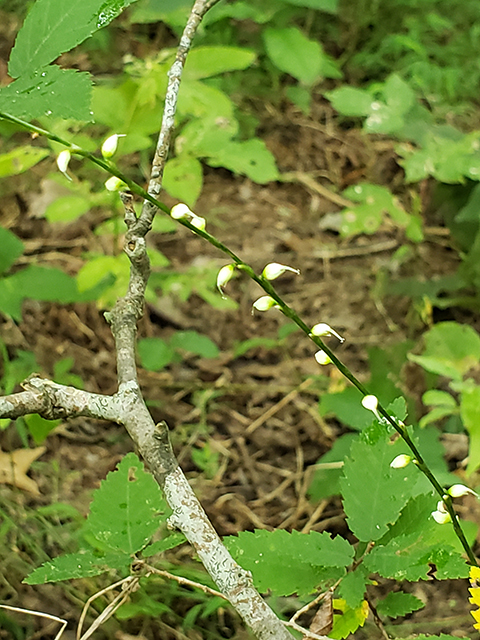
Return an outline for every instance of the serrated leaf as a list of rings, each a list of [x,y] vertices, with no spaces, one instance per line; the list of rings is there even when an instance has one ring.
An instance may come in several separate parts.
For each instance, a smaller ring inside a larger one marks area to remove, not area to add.
[[[359,627],[363,626],[368,616],[369,610],[368,602],[364,601],[357,607],[351,609],[343,600],[333,600],[333,608],[342,610],[342,615],[334,615],[334,622],[332,630],[328,633],[330,638],[340,640],[347,637],[356,631]]]
[[[366,573],[361,564],[356,570],[347,574],[342,580],[339,587],[338,592],[342,599],[344,599],[347,605],[352,608],[358,607],[364,599],[366,587],[366,584],[370,582]]]
[[[70,50],[82,42],[100,28],[105,26],[126,6],[134,0],[68,0],[37,0],[29,12],[17,36],[10,58],[8,67],[9,73],[13,78],[29,73],[54,61],[60,54]]]
[[[7,271],[14,263],[19,256],[23,253],[24,245],[18,237],[10,231],[0,226],[0,246],[3,248],[0,252],[0,273]]]
[[[315,531],[305,535],[295,531],[290,534],[283,530],[268,531],[261,530],[253,532],[240,532],[237,537],[228,537],[224,541],[231,553],[242,566],[252,572],[256,586],[262,591],[270,589],[277,595],[288,595],[293,593],[308,594],[319,584],[326,580],[337,579],[345,573],[344,567],[351,563],[353,556],[353,547],[346,541],[338,536],[334,540],[327,534],[319,534]],[[278,562],[279,556],[283,558],[280,566]]]
[[[390,464],[397,455],[407,452],[405,446],[401,440],[390,443],[385,435],[372,445],[360,440],[352,442],[350,456],[345,459],[342,477],[340,483],[342,491],[345,512],[347,516],[349,527],[358,539],[365,542],[378,540],[388,531],[388,524],[394,523],[398,518],[401,510],[411,495],[411,491],[417,479],[418,470],[412,465],[399,469],[391,469]]]
[[[44,148],[28,146],[19,146],[7,153],[0,155],[0,177],[5,177],[22,173],[32,167],[50,154],[49,150]]]
[[[98,490],[94,492],[86,527],[100,543],[115,551],[122,551],[127,554],[134,554],[144,547],[167,516],[168,508],[159,487],[151,475],[144,471],[143,465],[135,454],[129,453],[122,460],[115,471],[108,474]]]
[[[412,594],[408,594],[400,591],[400,592],[389,592],[386,597],[378,602],[376,606],[377,610],[381,615],[388,616],[392,618],[403,616],[418,610],[425,606],[423,602]]]
[[[316,468],[308,493],[311,500],[315,501],[319,501],[330,496],[340,494],[340,480],[342,473],[343,460],[348,455],[353,440],[358,437],[357,434],[348,433],[336,439],[330,451],[329,451],[317,461],[317,465],[323,464],[327,466],[331,463],[338,463],[341,465],[337,468]]]
[[[185,536],[181,533],[170,533],[168,536],[149,545],[142,550],[142,555],[144,558],[152,556],[173,548],[182,544],[186,541]]]
[[[119,566],[119,558],[121,558],[121,564],[124,569],[132,560],[123,554],[109,554],[104,556],[100,556],[92,550],[85,550],[77,553],[67,554],[46,562],[32,572],[28,576],[23,582],[30,585],[40,584],[78,578],[93,577],[111,569],[115,565]]]
[[[170,340],[170,346],[174,348],[178,348],[206,358],[214,358],[218,356],[220,352],[217,346],[210,338],[195,331],[176,331]]]
[[[91,92],[91,82],[90,75],[73,69],[64,70],[54,65],[43,67],[37,70],[26,73],[6,87],[0,88],[0,110],[11,115],[29,120],[46,116],[58,118],[92,121],[90,110]]]

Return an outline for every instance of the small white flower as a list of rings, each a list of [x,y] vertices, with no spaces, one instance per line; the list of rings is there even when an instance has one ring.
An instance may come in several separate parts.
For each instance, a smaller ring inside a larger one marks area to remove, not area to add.
[[[368,410],[372,411],[379,422],[383,422],[383,418],[380,415],[377,409],[378,405],[378,398],[373,395],[367,395],[363,397],[361,402],[363,407]]]
[[[451,522],[451,518],[450,513],[437,510],[437,511],[432,512],[432,514],[431,514],[435,521],[439,524],[445,524]]]
[[[301,273],[299,270],[288,266],[277,263],[270,263],[265,266],[262,275],[268,280],[274,280],[288,271],[297,274]]]
[[[66,173],[71,157],[70,151],[65,149],[58,154],[56,161],[58,169],[64,174],[67,179],[71,180],[70,176]]]
[[[197,215],[192,213],[190,222],[194,227],[203,231],[206,227],[206,222],[205,218],[198,216]]]
[[[448,513],[445,503],[443,500],[441,500],[437,502],[437,512],[446,513]]]
[[[107,190],[112,192],[121,190],[127,187],[127,185],[121,180],[117,177],[115,176],[110,177],[105,183],[105,186]]]
[[[253,304],[252,315],[255,309],[259,311],[266,311],[270,309],[275,306],[278,306],[276,302],[272,297],[265,295],[257,299]]]
[[[318,364],[322,365],[326,365],[331,363],[332,361],[328,355],[322,350],[320,350],[316,352],[314,357]]]
[[[172,208],[170,212],[170,216],[175,219],[182,219],[194,215],[187,205],[183,203],[179,203]]]
[[[342,344],[346,339],[342,337],[327,324],[325,323],[320,323],[313,326],[311,330],[310,335],[315,337],[328,336],[335,336]]]
[[[456,498],[469,494],[475,495],[477,497],[479,496],[476,492],[462,484],[455,484],[449,488],[447,492],[451,497]]]
[[[218,273],[217,278],[216,285],[222,297],[226,297],[224,295],[223,287],[232,279],[236,265],[230,264],[222,267]]]
[[[121,137],[125,137],[126,134],[114,134],[107,138],[102,145],[101,150],[102,156],[106,159],[111,158],[115,153],[117,149],[118,145],[118,139]]]
[[[412,460],[411,456],[410,456],[406,454],[401,454],[397,456],[396,456],[390,464],[390,467],[396,469],[403,468],[407,466],[411,461]]]

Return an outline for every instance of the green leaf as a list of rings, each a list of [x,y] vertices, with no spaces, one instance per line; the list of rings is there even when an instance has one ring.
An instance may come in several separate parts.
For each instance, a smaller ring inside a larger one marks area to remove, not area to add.
[[[312,84],[322,77],[340,77],[341,73],[335,66],[334,62],[325,54],[318,41],[310,40],[296,27],[281,28],[268,28],[264,30],[263,37],[267,54],[272,61],[280,70],[289,74],[308,86]]]
[[[366,588],[366,584],[370,582],[366,573],[361,564],[354,571],[347,574],[342,580],[339,587],[338,592],[341,598],[345,600],[348,606],[352,608],[356,608],[360,605],[364,598]]]
[[[36,300],[49,301],[53,301],[65,303],[75,302],[79,297],[79,293],[74,279],[59,269],[30,265],[21,271],[17,272],[11,278],[19,289],[23,298],[30,298]]]
[[[401,453],[407,453],[406,445],[400,440],[391,443],[386,436],[382,436],[378,441],[372,444],[359,440],[353,442],[349,456],[345,460],[343,475],[340,481],[344,506],[350,528],[360,541],[377,541],[386,533],[389,525],[398,519],[401,510],[406,503],[417,478],[418,471],[413,464],[401,469],[391,469],[390,464],[395,457]]]
[[[201,164],[196,158],[186,154],[182,154],[167,161],[164,174],[163,182],[163,186],[168,193],[173,197],[177,198],[191,207],[194,206],[201,192],[203,184],[203,170]]]
[[[184,80],[197,80],[213,76],[230,71],[245,69],[253,63],[256,57],[255,52],[243,48],[230,46],[200,46],[192,49],[187,58],[184,71]]]
[[[359,627],[363,626],[368,615],[369,609],[366,601],[362,602],[359,606],[352,608],[340,600],[334,600],[334,608],[342,607],[342,615],[334,614],[334,622],[332,630],[329,633],[329,637],[333,639],[341,639],[346,638],[356,631]]]
[[[71,222],[90,210],[91,204],[89,200],[81,196],[73,195],[59,197],[49,204],[45,212],[45,217],[50,223],[61,222]]]
[[[159,338],[152,337],[139,340],[138,345],[138,353],[142,367],[151,371],[159,371],[175,360],[175,353],[172,347],[163,340]]]
[[[345,388],[342,392],[325,394],[320,397],[319,406],[319,412],[323,417],[331,413],[335,414],[342,423],[357,430],[361,430],[371,424],[373,417],[371,413],[361,405],[361,397],[358,390],[355,387],[351,386]]]
[[[284,0],[293,5],[311,8],[333,14],[337,14],[338,10],[338,0]]]
[[[158,485],[150,474],[144,471],[143,465],[135,454],[129,453],[122,460],[115,471],[108,474],[98,490],[94,492],[86,527],[97,541],[113,550],[120,551],[130,555],[136,553],[146,545],[161,523],[166,520],[169,510]]]
[[[336,439],[331,449],[317,461],[316,465],[325,465],[327,468],[316,468],[311,484],[308,490],[309,497],[313,501],[318,501],[334,495],[340,494],[340,479],[342,475],[344,458],[348,455],[353,440],[359,436],[357,434],[347,433]],[[341,465],[337,468],[328,468],[331,463]]]
[[[449,393],[445,391],[437,390],[429,390],[423,394],[422,398],[422,402],[426,405],[433,406],[440,406],[452,409],[457,409],[457,404],[455,398]]]
[[[371,105],[373,101],[371,94],[367,91],[347,86],[343,86],[338,89],[325,92],[325,96],[330,100],[334,109],[344,116],[359,117],[368,115],[371,111]]]
[[[109,567],[109,561],[108,557],[100,557],[91,550],[85,550],[77,553],[67,554],[46,562],[27,576],[23,582],[30,585],[40,584],[78,578],[92,577],[105,572]]]
[[[415,100],[415,96],[414,92],[409,85],[396,74],[392,74],[386,81],[384,85],[383,92],[384,97],[389,108],[394,112],[400,115],[406,114],[414,104]]]
[[[299,595],[310,593],[316,586],[324,581],[341,577],[344,573],[344,568],[352,562],[354,549],[347,541],[338,536],[332,540],[329,534],[313,532],[305,535],[294,530],[291,534],[283,530],[268,531],[260,530],[253,532],[241,532],[236,536],[226,537],[224,542],[236,560],[245,568],[251,571],[256,585],[262,593],[270,589],[277,595],[289,595],[295,592]],[[277,562],[280,556],[283,563]]]
[[[270,151],[266,148],[264,141],[257,138],[253,138],[244,142],[238,142],[232,141],[217,149],[214,155],[212,154],[208,159],[208,164],[214,167],[222,166],[236,173],[245,175],[255,182],[261,184],[277,180],[279,175],[276,166],[274,157]]]
[[[6,87],[0,89],[0,110],[14,116],[25,119],[31,119],[40,118],[46,115],[56,118],[73,119],[84,121],[92,121],[90,109],[91,89],[91,81],[88,73],[81,73],[73,69],[64,70],[55,65],[43,67],[37,70],[26,73]]]
[[[7,153],[0,155],[0,177],[5,177],[22,173],[32,167],[50,154],[49,150],[40,147],[24,146],[19,146]]]
[[[420,609],[425,606],[423,602],[412,594],[408,594],[400,591],[401,592],[391,592],[384,598],[377,603],[376,607],[379,614],[393,618],[404,616]]]
[[[480,362],[480,336],[472,327],[452,322],[442,322],[437,324],[424,335],[425,348],[422,356],[409,354],[408,358],[412,361],[417,363],[429,371],[460,381],[465,373]]]
[[[467,475],[472,474],[480,465],[480,386],[475,386],[470,389],[466,389],[461,393],[460,409],[460,413],[463,423],[469,434],[469,450],[468,463],[466,471]]]
[[[25,415],[23,419],[24,419],[30,433],[33,438],[36,445],[42,444],[53,429],[60,424],[61,420],[47,420],[36,414]]]
[[[181,533],[171,533],[164,538],[146,546],[142,551],[142,555],[144,558],[159,554],[182,544],[186,541],[185,536]]]
[[[217,346],[211,339],[204,335],[200,334],[195,331],[177,331],[170,340],[170,346],[177,349],[181,349],[187,351],[205,358],[214,358],[218,356],[220,352]]]
[[[60,54],[70,50],[90,36],[98,29],[105,26],[124,8],[134,0],[68,0],[37,0],[33,5],[27,16],[24,23],[17,36],[15,44],[10,57],[8,69],[11,76],[16,78],[46,65],[55,60]]]
[[[19,256],[23,253],[24,245],[17,237],[17,236],[10,231],[0,226],[0,244],[1,248],[0,255],[0,273],[7,271],[14,263]]]

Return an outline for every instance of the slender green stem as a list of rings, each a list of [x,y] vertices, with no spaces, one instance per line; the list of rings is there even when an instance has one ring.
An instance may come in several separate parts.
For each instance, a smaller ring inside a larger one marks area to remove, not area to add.
[[[263,289],[276,303],[284,315],[293,321],[319,348],[325,352],[336,367],[364,396],[369,395],[368,390],[344,364],[340,361],[332,350],[318,337],[311,334],[311,330],[292,308],[283,301],[269,280],[256,274],[251,266],[246,263],[222,242],[205,230],[197,228],[186,219],[179,219],[178,222],[203,238],[229,257],[239,270],[243,271]],[[131,192],[150,202],[163,212],[169,215],[171,210],[163,203],[155,198],[139,185],[123,174],[114,163],[99,157],[52,133],[13,116],[0,112],[0,117],[21,126],[34,133],[44,136],[65,146],[74,154],[87,158],[104,170],[120,179],[127,185]],[[477,561],[467,541],[452,504],[451,497],[447,494],[430,470],[404,425],[398,423],[386,410],[382,405],[378,403],[377,410],[384,420],[398,432],[413,454],[416,465],[427,478],[437,493],[443,501],[452,521],[452,525],[457,536],[465,551],[471,565],[478,566]]]

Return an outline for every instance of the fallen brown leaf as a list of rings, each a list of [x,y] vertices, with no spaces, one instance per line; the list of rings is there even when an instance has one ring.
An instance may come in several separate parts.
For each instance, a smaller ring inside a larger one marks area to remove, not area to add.
[[[32,449],[19,449],[8,453],[0,451],[0,484],[10,484],[18,488],[29,492],[36,496],[40,495],[37,483],[26,475],[32,463],[46,451],[46,447],[43,446]]]

